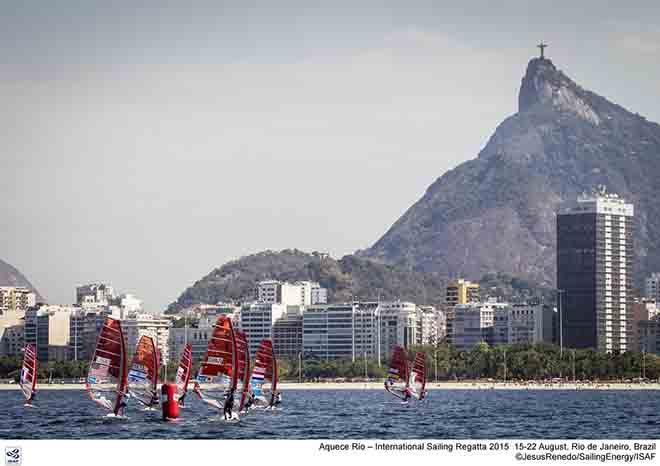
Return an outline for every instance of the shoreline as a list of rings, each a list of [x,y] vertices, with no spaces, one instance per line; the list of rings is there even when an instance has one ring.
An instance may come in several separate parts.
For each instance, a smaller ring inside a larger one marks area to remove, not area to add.
[[[536,383],[519,383],[485,382],[477,381],[473,382],[429,382],[426,387],[429,391],[440,390],[571,390],[576,391],[583,390],[660,390],[660,383],[644,383],[646,384],[603,382],[586,384],[580,383],[554,383],[550,384]],[[383,382],[346,382],[342,383],[330,382],[326,383],[322,382],[282,382],[277,387],[284,390],[383,390]],[[37,386],[37,390],[85,390],[85,384],[41,384]],[[0,391],[20,390],[19,384],[0,384]]]

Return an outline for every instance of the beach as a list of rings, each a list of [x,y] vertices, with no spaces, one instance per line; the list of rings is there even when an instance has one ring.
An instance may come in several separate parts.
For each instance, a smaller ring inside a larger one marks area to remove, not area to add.
[[[473,381],[466,382],[435,382],[427,383],[426,388],[430,390],[660,390],[660,383],[618,383],[614,382],[582,383],[538,383],[532,382],[528,383]],[[301,383],[293,382],[283,382],[277,385],[280,390],[383,390],[383,382],[344,382],[340,383],[334,382],[305,382]],[[36,390],[85,390],[85,384],[64,384],[55,383],[51,384],[39,384]],[[0,384],[0,390],[19,390],[18,384]]]

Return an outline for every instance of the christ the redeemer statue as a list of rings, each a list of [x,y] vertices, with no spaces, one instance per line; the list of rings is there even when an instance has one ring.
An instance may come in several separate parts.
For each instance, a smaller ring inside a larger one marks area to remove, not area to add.
[[[537,45],[537,46],[540,50],[540,58],[543,59],[544,59],[544,50],[547,46],[548,45],[542,42]]]

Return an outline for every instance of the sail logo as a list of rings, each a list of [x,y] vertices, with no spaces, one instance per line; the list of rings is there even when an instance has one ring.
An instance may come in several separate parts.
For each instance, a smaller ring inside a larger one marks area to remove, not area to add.
[[[96,363],[103,365],[109,366],[111,363],[110,359],[99,356],[97,356],[96,359]]]
[[[16,465],[20,466],[22,463],[22,451],[21,447],[5,447],[5,465],[11,465],[16,466]]]
[[[207,363],[211,364],[222,365],[224,364],[224,358],[220,357],[215,357],[209,356],[207,360]]]

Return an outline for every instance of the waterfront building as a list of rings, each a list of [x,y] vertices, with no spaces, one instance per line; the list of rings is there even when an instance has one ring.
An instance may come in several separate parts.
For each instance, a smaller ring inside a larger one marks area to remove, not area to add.
[[[581,195],[575,200],[562,204],[557,217],[557,285],[559,290],[564,346],[575,348],[591,348],[608,352],[624,352],[630,348],[630,315],[632,300],[632,270],[634,254],[633,243],[633,205],[614,194],[608,194],[602,189],[589,195]]]
[[[70,340],[70,318],[72,313],[76,308],[69,306],[47,305],[42,305],[29,308],[25,313],[24,340],[25,344],[35,344],[39,362],[58,361],[68,359],[68,355]]]
[[[121,321],[122,328],[126,339],[129,358],[132,358],[133,354],[141,336],[146,335],[152,337],[161,355],[161,364],[168,365],[170,355],[169,346],[169,335],[171,322],[167,319],[157,317],[151,314],[142,313],[133,315]]]
[[[418,322],[419,332],[421,332],[421,344],[426,345],[435,345],[441,341],[444,337],[444,329],[439,328],[439,324],[444,323],[444,313],[432,306],[418,306]],[[442,314],[442,318],[438,316]]]
[[[449,282],[446,288],[446,293],[445,304],[451,307],[461,304],[466,304],[480,301],[480,287],[478,283],[474,283],[463,279],[457,279]]]
[[[283,316],[287,309],[286,305],[277,303],[255,302],[256,303],[244,304],[240,311],[239,328],[247,335],[249,347],[251,354],[255,354],[262,339],[273,339],[273,326],[276,321]]]
[[[28,308],[36,305],[36,295],[31,289],[24,287],[4,286],[0,286],[0,318],[3,313],[10,311],[17,311],[24,313]]]
[[[287,306],[286,312],[278,319],[274,322],[272,330],[274,351],[277,358],[296,359],[303,349],[303,313],[304,307],[300,306]]]
[[[86,308],[96,308],[110,305],[115,298],[115,292],[113,287],[104,283],[91,283],[76,287],[76,304]]]
[[[653,300],[660,303],[660,273],[655,272],[645,279],[645,293],[644,297],[650,300]]]
[[[322,304],[327,302],[327,290],[321,287],[319,283],[310,281],[300,281],[293,283],[283,282],[275,280],[266,280],[257,283],[257,301],[262,303],[281,304],[288,306],[308,306],[314,304]]]
[[[211,322],[211,325],[201,325],[197,327],[170,328],[169,333],[169,340],[168,344],[169,350],[169,360],[178,362],[185,346],[187,343],[191,343],[193,365],[197,365],[207,350],[209,340],[212,334],[213,330],[212,326],[214,322]]]
[[[496,310],[503,310],[509,307],[509,303],[505,303],[487,302],[489,303],[477,303],[459,304],[454,307],[453,332],[453,343],[457,350],[462,351],[468,351],[477,344],[481,342],[492,344],[506,343],[508,330],[508,317],[506,313],[498,312],[498,327],[499,335],[495,336],[494,331],[496,321],[495,316]]]
[[[635,349],[642,352],[648,352],[660,355],[660,318],[658,315],[653,318],[648,320],[642,320],[637,323],[638,345],[639,347]]]
[[[24,324],[22,321],[14,325],[2,325],[0,328],[0,356],[20,356],[24,346]]]
[[[308,306],[303,314],[303,352],[306,357],[313,357],[325,360],[336,359],[354,359],[355,355],[354,346],[354,321],[353,317],[355,304],[351,303],[333,304]]]
[[[508,327],[507,344],[535,344],[544,342],[543,329],[543,306],[539,303],[530,304],[524,303],[513,303],[506,310],[508,317]]]

